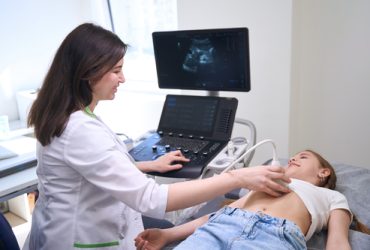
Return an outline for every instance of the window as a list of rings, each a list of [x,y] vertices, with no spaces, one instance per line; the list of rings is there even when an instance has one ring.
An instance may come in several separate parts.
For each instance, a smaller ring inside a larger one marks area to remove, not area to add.
[[[146,90],[151,89],[153,90],[158,89],[155,62],[151,35],[153,31],[172,30],[177,29],[177,0],[171,0],[110,0],[109,2],[111,9],[114,32],[126,43],[130,45],[125,58],[124,70],[127,83],[136,82],[139,84],[125,84],[129,88],[138,88],[142,87]]]

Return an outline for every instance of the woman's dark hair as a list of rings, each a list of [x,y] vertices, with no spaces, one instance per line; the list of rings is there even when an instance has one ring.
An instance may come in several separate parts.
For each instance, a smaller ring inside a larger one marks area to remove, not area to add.
[[[53,137],[61,135],[72,112],[83,109],[91,103],[92,99],[92,90],[89,83],[94,82],[100,79],[122,59],[127,49],[127,45],[121,41],[118,36],[111,32],[91,23],[85,23],[75,28],[64,40],[57,51],[49,70],[47,73],[37,97],[32,106],[28,118],[28,126],[34,126],[35,135],[38,141],[44,146],[49,145]]]

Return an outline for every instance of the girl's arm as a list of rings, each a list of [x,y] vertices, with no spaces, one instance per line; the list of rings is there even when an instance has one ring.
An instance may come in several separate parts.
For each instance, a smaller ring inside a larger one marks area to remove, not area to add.
[[[351,221],[350,217],[349,212],[343,209],[336,209],[331,211],[328,223],[328,235],[326,247],[327,250],[344,250],[351,249],[348,238],[349,228]]]
[[[187,223],[170,228],[166,229],[148,229],[144,231],[137,236],[135,240],[135,245],[138,250],[144,249],[151,250],[156,250],[161,249],[165,246],[173,242],[179,241],[183,240],[193,233],[196,229],[206,223],[208,220],[209,214],[199,218],[191,221]],[[242,207],[244,203],[247,195],[231,203],[230,206],[235,207]]]
[[[171,243],[174,242],[183,240],[193,233],[196,229],[205,223],[208,219],[208,215],[203,216],[197,219],[181,225],[166,229],[158,229],[154,228],[152,229],[148,229],[139,234],[135,239],[135,245],[138,250],[144,249],[147,250],[158,250]]]

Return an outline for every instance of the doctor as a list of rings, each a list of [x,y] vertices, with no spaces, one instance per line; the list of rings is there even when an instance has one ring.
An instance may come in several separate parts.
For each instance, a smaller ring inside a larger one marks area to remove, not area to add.
[[[46,249],[60,250],[73,249],[135,249],[134,237],[143,230],[141,214],[163,219],[165,212],[185,208],[211,199],[236,188],[245,188],[263,191],[276,196],[284,192],[289,192],[287,188],[274,182],[273,179],[280,179],[286,182],[290,182],[280,167],[263,167],[239,169],[203,180],[195,180],[160,186],[142,172],[153,171],[164,172],[180,168],[181,164],[170,165],[175,161],[185,162],[189,161],[178,151],[169,153],[154,161],[137,163],[130,157],[125,146],[93,111],[100,100],[113,100],[118,86],[125,81],[122,69],[127,46],[113,33],[93,24],[86,23],[75,28],[63,41],[57,52],[37,97],[30,111],[28,122],[29,126],[34,126],[35,134],[38,141],[37,148],[38,167],[37,168],[39,196],[33,214],[31,230],[23,249],[41,250]]]

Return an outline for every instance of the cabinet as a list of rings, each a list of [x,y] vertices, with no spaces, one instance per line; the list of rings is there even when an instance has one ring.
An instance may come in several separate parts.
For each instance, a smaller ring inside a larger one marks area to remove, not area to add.
[[[34,196],[32,192],[36,190],[37,186],[36,167],[28,169],[2,178],[0,178],[0,202],[6,202],[8,211],[3,214],[9,222],[17,239],[19,245],[22,247],[30,229],[31,225],[31,214],[33,209],[34,201]]]
[[[0,160],[0,186],[0,202],[7,205],[7,212],[4,212],[4,215],[11,225],[20,247],[22,247],[30,229],[31,225],[31,214],[33,209],[34,199],[32,194],[37,188],[36,161],[35,151],[36,141],[34,138],[27,136],[17,136],[14,137],[7,140],[0,141],[0,146],[4,147],[16,153],[17,156],[10,158]],[[11,174],[3,174],[5,173],[9,173],[8,169],[14,169],[14,171],[10,171]]]

